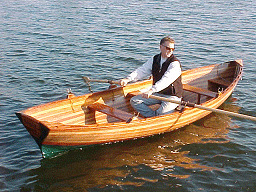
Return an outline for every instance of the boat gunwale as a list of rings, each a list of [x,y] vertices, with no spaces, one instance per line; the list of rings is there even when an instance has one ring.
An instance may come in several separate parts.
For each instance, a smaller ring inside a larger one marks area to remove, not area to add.
[[[47,103],[31,107],[16,113],[21,113],[30,117],[41,123],[46,122],[60,124],[65,126],[64,124],[56,122],[57,121],[51,121],[43,120],[41,121],[37,119],[31,115],[25,113],[35,109],[39,109],[57,104],[59,105],[62,102],[69,102],[66,108],[70,107],[70,99],[74,102],[79,102],[79,99],[83,99],[83,102],[85,97],[87,98],[91,96],[92,95],[101,95],[105,93],[108,93],[110,90],[104,90],[94,93],[89,93],[82,95],[69,99],[68,98],[54,101]],[[243,65],[242,63],[238,62],[239,60],[235,62],[238,63],[241,67],[239,73],[236,77],[230,84],[227,88],[222,91],[216,98],[212,98],[205,102],[200,104],[200,105],[204,106],[213,101],[219,98],[225,93],[230,91],[230,87],[236,86],[242,75],[242,71]],[[147,84],[151,82],[153,80],[146,80],[138,82],[137,82],[127,85],[127,87],[119,87],[112,89],[112,91],[118,91],[120,88],[120,92],[123,89],[128,89],[133,86],[138,86],[141,84]],[[202,69],[213,68],[222,64],[213,64],[211,65],[205,66],[184,71],[186,73],[190,72],[197,69]],[[163,118],[164,116],[168,116],[174,114],[175,112],[171,114],[170,114],[152,117],[147,118],[134,121],[142,121],[146,119],[150,119]],[[68,126],[81,127],[90,127],[91,125],[95,126],[95,124],[91,124],[79,125],[68,124]],[[112,123],[106,123],[100,124],[98,125],[102,126],[105,124],[109,124],[107,125],[114,124],[122,124],[126,122],[114,122]]]
[[[244,66],[239,63],[241,67],[238,74],[235,79],[231,82],[229,86],[220,93],[216,98],[212,98],[203,103],[202,103],[198,105],[204,106],[208,106],[214,101],[218,100],[226,95],[224,94],[227,93],[231,92],[231,95],[234,88],[235,88],[241,78],[243,69],[241,68]],[[70,126],[74,127],[77,127],[77,129],[81,129],[81,127],[90,128],[88,127],[94,126],[92,127],[98,126],[96,127],[100,126],[102,129],[105,125],[107,129],[107,126],[114,124],[112,125],[122,124],[127,125],[127,123],[125,122],[123,122],[119,121],[121,122],[106,123],[98,124],[94,124],[76,125],[70,124],[66,125],[61,123],[55,123],[58,124],[62,124],[60,125],[70,127]],[[139,119],[133,121],[128,124],[130,124],[136,122],[148,121],[152,119],[152,120],[161,119],[165,119],[165,118],[173,116],[180,113],[177,111],[175,112],[170,114],[157,116]],[[188,107],[190,108],[186,108],[186,110],[192,110],[196,108],[194,108]],[[216,66],[221,64],[214,64],[210,66]],[[103,90],[105,91],[100,91],[103,92],[108,91],[110,90]],[[202,68],[207,67],[209,66],[203,66],[205,67],[200,67]],[[99,93],[101,92],[96,92]],[[191,70],[193,70],[192,68]],[[147,79],[146,81],[148,81]],[[202,110],[201,108],[200,110]],[[51,121],[50,123],[52,123]],[[58,130],[59,132],[59,129]]]

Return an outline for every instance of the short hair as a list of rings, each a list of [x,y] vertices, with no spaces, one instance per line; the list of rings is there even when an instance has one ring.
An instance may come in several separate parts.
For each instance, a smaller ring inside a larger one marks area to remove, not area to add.
[[[173,40],[170,36],[165,36],[167,37],[162,38],[160,42],[160,46],[161,45],[166,42],[166,41],[170,43],[175,44],[174,38]]]

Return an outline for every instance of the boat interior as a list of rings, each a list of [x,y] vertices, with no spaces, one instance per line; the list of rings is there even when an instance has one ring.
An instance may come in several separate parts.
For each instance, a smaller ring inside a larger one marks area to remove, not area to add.
[[[132,84],[125,87],[118,87],[95,93],[92,93],[81,96],[77,96],[71,95],[66,99],[30,108],[24,111],[25,114],[43,122],[52,122],[70,125],[80,125],[99,124],[121,122],[129,122],[135,119],[142,119],[142,116],[138,116],[129,103],[131,97],[137,94],[139,90],[151,86],[152,82],[151,80],[146,80]],[[187,70],[182,73],[182,79],[184,92],[183,93],[183,100],[198,104],[206,102],[218,97],[222,93],[231,85],[239,74],[240,70],[239,65],[234,61],[216,65],[212,65],[195,69]],[[154,106],[151,106],[154,110],[158,108],[159,104]]]

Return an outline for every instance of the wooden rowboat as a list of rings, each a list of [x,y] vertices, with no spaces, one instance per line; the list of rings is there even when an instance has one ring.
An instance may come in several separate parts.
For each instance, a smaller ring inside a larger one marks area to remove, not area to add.
[[[182,112],[178,111],[170,114],[150,118],[134,117],[134,111],[130,105],[129,100],[138,90],[146,88],[152,84],[152,79],[129,84],[125,87],[118,87],[99,92],[86,94],[81,96],[71,96],[66,99],[52,102],[45,104],[29,108],[20,112],[16,113],[19,118],[30,134],[35,140],[39,146],[44,157],[50,156],[54,149],[62,150],[67,148],[78,147],[116,142],[126,140],[145,137],[166,132],[172,131],[194,122],[206,116],[212,112],[210,111],[185,106]],[[184,89],[183,95],[184,103],[195,103],[200,106],[216,109],[231,95],[242,75],[242,69],[243,67],[242,60],[237,60],[203,67],[189,70],[182,72],[182,81]],[[151,106],[155,108],[158,106]]]

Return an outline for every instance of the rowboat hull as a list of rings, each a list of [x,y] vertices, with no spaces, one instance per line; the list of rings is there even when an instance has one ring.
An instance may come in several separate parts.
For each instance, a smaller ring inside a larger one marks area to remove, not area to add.
[[[23,111],[16,113],[19,118],[28,131],[38,144],[44,156],[48,156],[54,148],[62,149],[117,142],[127,140],[145,137],[166,132],[172,131],[192,123],[206,116],[212,112],[195,108],[186,107],[182,113],[178,111],[171,114],[148,118],[138,118],[131,121],[129,123],[121,120],[97,110],[92,110],[87,107],[95,102],[109,106],[114,109],[120,110],[130,114],[135,113],[129,103],[129,93],[148,87],[152,84],[152,80],[146,80],[131,84],[125,87],[119,87],[112,89],[80,96],[76,96],[61,100],[29,108]],[[201,102],[200,105],[211,108],[217,108],[226,101],[233,91],[241,77],[243,65],[241,60],[238,60],[189,70],[182,72],[182,78],[183,84],[185,84],[215,93],[217,96],[213,98],[203,93],[199,93],[194,90],[184,90],[184,100],[191,102]],[[222,80],[223,83],[213,82],[209,80]]]

